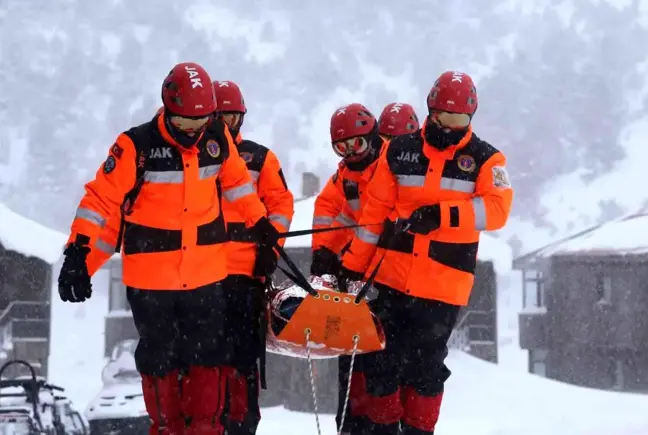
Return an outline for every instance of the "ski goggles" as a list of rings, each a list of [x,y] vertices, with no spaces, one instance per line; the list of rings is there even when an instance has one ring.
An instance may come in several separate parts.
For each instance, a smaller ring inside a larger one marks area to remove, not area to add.
[[[369,149],[369,143],[365,137],[354,137],[341,141],[335,142],[332,144],[334,152],[340,157],[345,158],[357,156],[363,156]]]
[[[464,130],[470,125],[471,121],[471,116],[467,114],[447,112],[441,111],[433,111],[430,115],[431,119],[444,128],[452,130]]]
[[[223,122],[232,130],[239,130],[241,126],[243,118],[243,113],[239,112],[220,112],[220,116]]]
[[[212,116],[201,117],[197,118],[193,118],[178,116],[171,116],[168,121],[177,129],[183,132],[188,134],[192,134],[203,131],[207,126],[211,120]]]

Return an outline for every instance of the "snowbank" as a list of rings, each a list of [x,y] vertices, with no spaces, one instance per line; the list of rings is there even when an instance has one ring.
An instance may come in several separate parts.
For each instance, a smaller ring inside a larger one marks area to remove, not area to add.
[[[526,373],[512,373],[496,365],[488,363],[458,351],[451,351],[446,363],[453,372],[446,385],[441,414],[437,427],[438,434],[503,435],[611,435],[648,435],[648,396],[643,395],[601,391],[577,387]],[[315,419],[312,415],[287,411],[281,408],[264,409],[258,433],[262,435],[281,433],[285,435],[313,435],[317,433]],[[323,434],[334,434],[334,417],[330,415],[320,416]]]
[[[500,239],[486,233],[481,234],[478,258],[483,261],[492,261],[498,274],[506,274],[511,270],[512,260],[512,251],[508,244]],[[312,220],[314,208],[315,197],[311,197],[295,203],[295,211],[291,226],[291,230],[300,230],[312,228]],[[311,247],[311,235],[288,238],[285,247]]]
[[[51,264],[55,264],[62,255],[63,248],[67,240],[67,236],[19,215],[0,203],[0,241],[5,248],[11,250],[21,253],[27,256],[33,256],[42,259]]]
[[[438,433],[484,435],[542,435],[549,434],[572,435],[603,435],[607,434],[642,435],[648,434],[648,395],[611,392],[578,387],[526,373],[513,373],[498,366],[457,351],[451,353],[446,363],[453,372],[446,385],[446,393],[438,428]]]

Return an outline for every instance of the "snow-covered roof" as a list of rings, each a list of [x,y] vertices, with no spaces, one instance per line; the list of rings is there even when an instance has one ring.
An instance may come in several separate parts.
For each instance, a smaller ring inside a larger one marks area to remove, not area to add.
[[[296,201],[294,205],[294,214],[291,225],[291,231],[308,229],[312,228],[312,223],[315,201],[316,197],[314,196],[298,201]],[[305,235],[307,236],[292,237],[287,239],[285,245],[286,248],[291,248],[310,247],[312,239],[311,235]]]
[[[478,259],[484,261],[492,261],[496,269],[497,273],[504,274],[508,272],[511,268],[512,260],[512,251],[509,245],[502,240],[486,233],[481,233],[478,255]],[[310,197],[295,203],[295,211],[291,226],[292,231],[312,228],[312,220],[315,201],[316,197]],[[288,238],[285,245],[287,248],[306,247],[311,247],[311,235]]]
[[[575,255],[579,254],[598,255],[621,255],[644,254],[648,253],[648,211],[641,210],[603,224],[594,226],[552,243],[515,259],[516,267],[523,267],[527,264],[531,264],[535,261],[553,256]]]
[[[37,257],[45,261],[50,264],[55,264],[62,255],[63,248],[67,240],[67,236],[61,233],[46,227],[22,216],[14,212],[2,204],[0,204],[0,242],[6,249],[18,252],[24,255]]]

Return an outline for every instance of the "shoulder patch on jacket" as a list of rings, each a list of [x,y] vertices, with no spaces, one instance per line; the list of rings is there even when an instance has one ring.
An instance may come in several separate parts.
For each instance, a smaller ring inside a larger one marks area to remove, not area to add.
[[[110,174],[114,170],[116,166],[116,162],[115,158],[112,154],[110,155],[109,155],[105,161],[103,166],[103,170],[104,174]]]
[[[492,169],[492,173],[493,183],[494,187],[503,188],[510,188],[511,185],[508,173],[504,166],[494,166]]]

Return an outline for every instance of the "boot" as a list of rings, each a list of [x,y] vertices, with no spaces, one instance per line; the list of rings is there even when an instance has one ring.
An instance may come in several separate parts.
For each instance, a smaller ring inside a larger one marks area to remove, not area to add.
[[[147,412],[152,421],[152,424],[149,430],[149,435],[184,435],[184,422],[181,411],[181,404],[178,371],[174,371],[162,377],[142,375],[142,388],[144,400]]]
[[[355,427],[351,428],[349,432],[343,432],[343,434],[347,433],[350,435],[400,435],[399,429],[400,425],[399,423],[383,424],[373,422],[366,417],[363,416],[356,419]]]
[[[224,430],[221,419],[224,406],[227,383],[227,376],[223,375],[221,368],[216,368],[197,366],[191,366],[186,377],[182,381],[182,407],[188,422],[188,426],[185,430],[184,435],[223,435]]]

